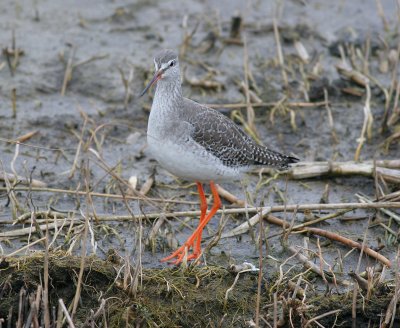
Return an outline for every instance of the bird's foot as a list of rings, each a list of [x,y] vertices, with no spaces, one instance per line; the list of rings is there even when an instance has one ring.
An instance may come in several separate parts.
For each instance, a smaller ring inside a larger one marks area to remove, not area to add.
[[[171,264],[178,265],[185,261],[197,260],[200,257],[201,253],[201,249],[196,247],[195,247],[194,243],[193,238],[189,238],[185,243],[170,255],[162,259],[161,258],[161,262],[168,262]],[[189,250],[194,247],[194,251],[190,254],[189,255]]]

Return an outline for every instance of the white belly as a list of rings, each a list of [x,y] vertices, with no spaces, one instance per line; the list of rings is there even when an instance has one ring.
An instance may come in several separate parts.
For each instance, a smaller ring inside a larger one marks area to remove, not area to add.
[[[241,173],[238,169],[226,167],[220,160],[211,154],[207,153],[204,149],[193,141],[185,143],[178,144],[169,140],[158,140],[148,134],[147,138],[149,149],[154,157],[159,163],[162,166],[170,172],[175,175],[186,180],[198,181],[202,182],[232,180],[233,179],[239,179]]]

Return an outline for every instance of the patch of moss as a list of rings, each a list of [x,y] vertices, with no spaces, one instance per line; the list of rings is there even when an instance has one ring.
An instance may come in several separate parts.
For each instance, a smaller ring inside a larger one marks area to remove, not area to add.
[[[184,268],[169,267],[161,269],[144,269],[141,279],[142,283],[134,296],[122,289],[121,275],[117,278],[118,272],[124,271],[115,262],[105,261],[90,255],[85,261],[81,298],[74,322],[79,326],[87,319],[91,312],[98,309],[101,298],[106,300],[105,310],[108,327],[244,327],[246,322],[255,318],[258,273],[242,273],[227,297],[227,290],[231,288],[235,280],[236,275],[221,267],[203,266]],[[13,312],[12,325],[17,321],[20,292],[22,288],[30,295],[34,295],[43,280],[44,253],[36,252],[29,256],[3,259],[0,263],[0,318],[6,318],[11,307]],[[314,295],[308,293],[306,303],[290,298],[292,292],[287,286],[285,281],[275,288],[280,304],[285,304],[284,310],[278,305],[278,315],[281,322],[289,323],[289,312],[295,327],[299,327],[309,319],[336,309],[341,309],[336,322],[343,327],[351,326],[352,297],[349,293],[338,295]],[[70,256],[62,252],[49,253],[49,301],[50,309],[58,307],[58,299],[62,298],[67,307],[72,303],[76,290],[76,284],[82,258],[75,256]],[[394,292],[386,287],[382,287],[374,291],[368,301],[360,297],[357,301],[357,327],[362,327],[369,322],[373,325],[379,324],[380,316],[385,313]],[[272,320],[272,296],[268,290],[274,283],[277,275],[271,275],[267,278],[269,286],[262,285],[260,303],[261,315]],[[327,327],[332,326],[336,319],[335,314],[321,318],[318,322]],[[398,313],[394,325],[400,325]],[[100,323],[104,318],[100,315],[96,320]]]

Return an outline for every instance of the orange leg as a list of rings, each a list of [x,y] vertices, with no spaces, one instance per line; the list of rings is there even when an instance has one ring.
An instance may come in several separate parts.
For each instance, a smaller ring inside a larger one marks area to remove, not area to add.
[[[207,202],[202,184],[203,183],[197,182],[198,192],[199,192],[200,204],[201,215],[200,216],[199,224],[205,219],[207,210]],[[192,258],[189,257],[193,257],[193,259],[197,259],[200,256],[201,252],[201,242],[203,229],[202,228],[196,240],[196,244],[192,255],[188,257],[188,260]]]
[[[185,243],[169,256],[161,260],[162,262],[174,260],[170,263],[176,264],[180,264],[185,256],[186,248],[189,252],[190,248],[194,248],[194,252],[188,256],[188,260],[196,259],[200,256],[201,250],[201,240],[203,229],[215,214],[221,206],[221,202],[218,194],[217,189],[213,181],[211,181],[210,184],[212,194],[214,199],[214,203],[211,209],[207,215],[203,218],[201,218],[198,226],[191,236],[187,239]],[[202,207],[201,211],[203,214],[203,208],[205,209],[204,214],[206,211],[206,206],[203,205],[203,201],[201,201]],[[200,198],[202,197],[199,185],[198,183]],[[196,245],[194,244],[196,240]],[[202,190],[201,183],[200,185]],[[203,194],[204,197],[204,191]]]

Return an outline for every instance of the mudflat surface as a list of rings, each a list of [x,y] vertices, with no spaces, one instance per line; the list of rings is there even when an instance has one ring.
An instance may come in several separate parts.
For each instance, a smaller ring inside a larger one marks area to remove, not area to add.
[[[399,159],[400,149],[398,138],[387,140],[399,130],[398,122],[381,132],[385,117],[385,91],[389,92],[399,68],[395,65],[399,38],[397,32],[396,1],[382,1],[387,30],[374,1],[287,1],[280,3],[257,1],[23,1],[2,0],[0,7],[0,47],[4,50],[0,60],[0,171],[42,181],[48,189],[18,190],[9,198],[10,187],[23,187],[22,183],[5,182],[0,193],[1,232],[33,227],[36,223],[10,225],[18,216],[52,209],[77,220],[76,226],[63,229],[51,246],[79,256],[85,216],[110,217],[104,221],[91,220],[86,252],[105,259],[110,249],[147,269],[164,268],[159,261],[187,238],[198,222],[194,216],[163,219],[163,213],[198,210],[197,190],[193,182],[179,180],[157,165],[146,149],[146,129],[153,91],[142,98],[138,96],[153,72],[153,55],[164,47],[181,52],[184,96],[205,104],[246,103],[246,97],[239,85],[244,81],[245,43],[247,48],[250,88],[263,102],[277,104],[254,108],[255,116],[253,133],[263,145],[298,157],[303,162],[326,161],[353,161],[363,126],[366,88],[340,75],[336,67],[344,59],[349,67],[369,77],[371,89],[372,134],[362,148],[359,159],[363,161]],[[359,175],[341,175],[301,180],[287,179],[282,175],[253,172],[240,181],[227,183],[221,187],[254,206],[326,203],[358,202],[357,192],[374,199],[377,194],[396,192],[398,185]],[[366,243],[392,261],[396,259],[398,225],[391,216],[369,210],[357,210],[340,217],[315,225],[361,243],[365,237]],[[246,261],[259,266],[259,225],[250,232],[237,237],[222,238],[202,259],[203,263],[224,267]],[[268,239],[268,257],[264,275],[272,277],[291,254],[286,245],[305,246],[318,253],[317,238],[312,237],[305,243],[304,235],[293,234],[281,239],[282,228],[264,222],[264,237]],[[321,238],[323,259],[341,279],[352,281],[346,274],[357,267],[359,252]],[[138,191],[154,172],[154,182],[145,200],[126,200],[84,195],[86,190],[104,194],[136,194],[128,189],[127,180],[136,180]],[[0,252],[9,254],[44,236],[28,230],[15,235],[1,235]],[[223,232],[230,231],[254,214],[217,215],[207,227],[205,247],[224,221]],[[329,211],[299,212],[295,214],[282,212],[275,215],[295,224],[333,212]],[[236,42],[229,42],[232,17],[238,13],[242,16],[242,29]],[[241,124],[246,121],[246,108],[234,109],[218,109]],[[273,20],[278,28],[287,82],[283,77],[277,54]],[[324,101],[327,97],[333,120],[332,128],[326,106],[296,106],[289,103],[307,104]],[[140,224],[137,219],[115,220],[111,217],[149,214]],[[292,258],[283,268],[302,270],[302,265]],[[37,132],[17,147],[14,141],[30,132]],[[43,249],[43,243],[22,250],[19,255]],[[364,255],[359,270],[376,261]],[[195,86],[196,82],[210,81],[217,87]],[[300,59],[299,41],[309,57]],[[238,207],[224,200],[225,208]],[[154,230],[160,217],[164,222]],[[393,109],[394,89],[389,108]],[[20,57],[14,66],[16,50]],[[81,196],[70,191],[82,191]]]

